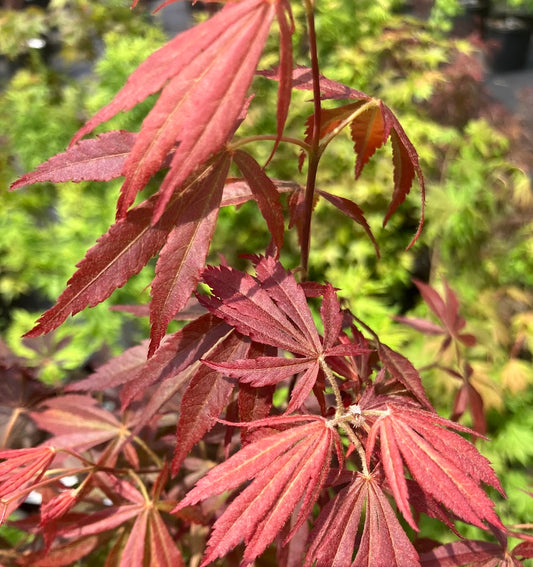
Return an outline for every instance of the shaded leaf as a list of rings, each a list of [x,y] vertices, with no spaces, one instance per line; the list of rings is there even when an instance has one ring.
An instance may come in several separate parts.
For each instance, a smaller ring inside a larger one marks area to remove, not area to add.
[[[93,551],[101,544],[101,540],[95,536],[90,536],[71,541],[54,547],[48,550],[44,553],[40,551],[36,553],[25,554],[18,558],[17,565],[21,565],[33,567],[61,567],[74,564]]]
[[[67,392],[104,390],[110,388],[123,384],[131,380],[133,375],[135,375],[146,363],[148,348],[148,341],[143,341],[142,343],[126,350],[121,354],[100,367],[95,372],[85,379],[69,384],[64,388]]]
[[[422,567],[450,567],[461,566],[470,564],[481,565],[485,565],[487,561],[491,561],[495,559],[504,559],[505,551],[499,544],[483,541],[465,540],[467,541],[457,541],[440,546],[428,552],[421,555],[421,563]]]
[[[115,506],[106,508],[77,519],[74,525],[66,526],[58,529],[58,535],[66,539],[79,539],[82,537],[101,533],[112,530],[135,517],[139,516],[143,508],[143,504],[130,504],[117,507]]]
[[[40,406],[46,408],[39,412],[32,412],[31,416],[40,428],[50,433],[54,436],[44,443],[55,448],[69,448],[84,451],[100,444],[123,436],[125,432],[125,425],[117,419],[113,413],[97,406],[97,401],[89,396],[73,394],[68,394],[57,398],[46,401]]]
[[[180,467],[183,460],[192,448],[214,425],[217,419],[227,404],[235,383],[228,379],[223,370],[212,369],[216,367],[215,360],[228,361],[229,365],[232,361],[246,356],[250,347],[250,341],[233,332],[217,345],[209,355],[210,365],[201,365],[190,381],[183,395],[180,416],[177,428],[177,436],[172,465],[172,473],[176,474]]]
[[[356,90],[346,85],[329,79],[322,75],[319,76],[321,99],[369,99],[370,97],[361,91]],[[311,67],[297,66],[293,69],[292,78],[292,88],[300,90],[313,90],[313,79]],[[275,67],[269,70],[264,70],[258,71],[258,74],[270,79],[279,81],[281,76],[279,67]]]
[[[421,404],[428,409],[432,411],[433,407],[426,394],[420,376],[410,361],[402,355],[382,343],[378,343],[378,354],[381,361],[386,370],[390,373],[393,378],[401,383],[408,391],[412,393]]]
[[[144,366],[137,372],[133,374],[121,391],[122,408],[124,409],[138,396],[144,393],[155,382],[162,383],[173,378],[197,361],[210,349],[215,345],[218,340],[230,331],[229,327],[224,323],[210,314],[206,314],[197,319],[192,321],[180,330],[170,336],[152,358],[145,362]],[[145,408],[143,422],[146,418],[150,419],[154,414],[149,415],[148,408]]]

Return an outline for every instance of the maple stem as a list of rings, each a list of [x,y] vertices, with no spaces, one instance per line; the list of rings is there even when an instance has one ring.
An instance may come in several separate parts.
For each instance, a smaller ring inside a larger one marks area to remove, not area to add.
[[[300,146],[305,152],[309,153],[311,149],[310,145],[304,141],[297,138],[283,136],[280,138],[274,135],[264,134],[266,135],[256,135],[248,137],[232,142],[228,147],[228,149],[233,150],[238,148],[249,143],[260,141],[271,141],[275,142],[279,140],[279,141],[288,143]]]
[[[136,436],[133,439],[139,446],[143,448],[143,449],[152,460],[154,462],[157,467],[162,468],[163,465],[161,460],[159,458],[148,446],[140,437]]]
[[[149,494],[145,485],[140,478],[136,473],[136,472],[131,469],[129,471],[129,475],[134,479],[138,487],[144,498],[147,503],[151,501]]]
[[[344,406],[342,401],[342,397],[338,385],[332,372],[324,358],[320,357],[319,359],[320,365],[334,393],[336,402],[336,417],[338,417],[344,413]]]
[[[4,429],[4,433],[3,437],[1,441],[3,447],[8,447],[8,441],[10,437],[15,424],[19,416],[23,410],[20,408],[15,408],[11,414],[9,420]]]
[[[358,454],[361,461],[362,472],[366,476],[370,475],[366,464],[366,454],[360,440],[351,428],[348,423],[340,422],[339,425],[345,433],[354,446]]]
[[[313,137],[311,141],[305,193],[304,214],[301,247],[301,262],[304,273],[307,275],[310,246],[311,221],[318,165],[320,158],[321,99],[320,92],[320,81],[317,46],[314,17],[314,0],[306,0],[305,4],[309,38],[309,49],[310,53],[313,87],[313,100],[314,104],[313,127]]]

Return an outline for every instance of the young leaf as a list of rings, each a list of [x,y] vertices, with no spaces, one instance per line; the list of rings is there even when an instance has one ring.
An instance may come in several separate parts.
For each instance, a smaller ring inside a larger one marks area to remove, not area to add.
[[[322,109],[320,138],[336,128],[353,113],[364,106],[369,105],[363,112],[350,121],[355,148],[358,155],[356,166],[356,177],[360,174],[364,165],[375,151],[379,147],[390,137],[393,149],[394,181],[394,189],[392,199],[384,218],[383,225],[385,226],[392,215],[409,193],[415,173],[419,182],[421,193],[421,217],[418,229],[409,246],[410,248],[420,235],[424,219],[425,197],[425,183],[416,150],[393,112],[381,101],[376,100],[374,105],[367,104],[373,100],[366,94],[320,76],[320,87],[323,98],[350,99],[358,101],[335,109]],[[312,70],[300,67],[293,71],[293,88],[305,90],[313,90]],[[260,72],[263,76],[280,81],[278,70]],[[312,139],[312,116],[307,123],[306,139]]]
[[[57,183],[69,181],[78,182],[86,180],[103,181],[108,181],[120,176],[125,161],[136,140],[137,134],[125,131],[113,131],[99,135],[96,139],[84,140],[69,148],[66,152],[55,155],[46,162],[42,164],[33,172],[24,175],[10,186],[12,191],[23,186],[45,181]]]
[[[185,306],[196,286],[200,277],[200,270],[204,265],[216,224],[224,184],[230,165],[230,157],[225,153],[201,179],[180,195],[181,210],[176,219],[176,226],[170,233],[164,246],[160,252],[156,267],[156,274],[152,284],[152,300],[150,304],[151,340],[148,356],[151,356],[159,346],[169,322]]]
[[[389,135],[389,129],[390,125],[385,122],[383,104],[380,100],[377,105],[370,106],[355,119],[350,124],[351,137],[354,143],[354,149],[357,155],[355,170],[355,178],[357,179],[360,175],[364,166],[369,160],[378,148],[381,147]]]

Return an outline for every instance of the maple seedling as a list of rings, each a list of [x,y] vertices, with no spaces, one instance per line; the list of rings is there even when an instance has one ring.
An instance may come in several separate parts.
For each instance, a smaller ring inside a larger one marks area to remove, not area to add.
[[[251,565],[261,556],[262,565],[405,567],[460,564],[461,554],[479,551],[491,561],[505,553],[518,566],[520,554],[508,554],[506,532],[484,488],[504,492],[488,460],[465,437],[479,434],[436,413],[415,367],[406,357],[380,342],[379,336],[341,305],[333,284],[307,280],[314,202],[321,197],[364,228],[379,254],[378,245],[362,209],[353,201],[318,188],[320,160],[344,129],[349,129],[356,155],[355,178],[382,145],[391,140],[394,180],[384,225],[406,198],[416,177],[421,194],[421,220],[412,242],[418,238],[423,223],[424,181],[416,151],[392,110],[382,101],[319,74],[313,1],[304,2],[311,67],[294,64],[292,50],[293,20],[289,0],[243,0],[228,3],[211,18],[175,37],[141,64],[117,95],[79,130],[68,149],[14,182],[13,190],[31,183],[123,179],[114,223],[82,259],[57,302],[25,336],[34,337],[53,331],[72,315],[102,302],[157,255],[149,308],[151,338],[113,358],[89,376],[58,389],[48,388],[30,403],[28,415],[48,439],[30,449],[1,451],[0,488],[5,520],[27,533],[15,550],[3,553],[6,565],[60,565],[106,560],[106,565],[151,566],[207,565],[217,560],[228,565]],[[249,258],[254,269],[244,273],[228,265],[205,266],[220,208],[255,200],[272,237],[268,248]],[[415,545],[421,513],[436,519],[457,534],[456,520],[495,533],[499,543],[465,542],[437,547],[434,553],[420,555]],[[276,132],[243,137],[238,129],[247,116],[255,74],[278,83]],[[279,143],[295,146],[295,169],[306,170],[306,185],[274,178],[246,149],[249,144],[274,143],[268,163],[275,162]],[[97,127],[156,93],[158,98],[137,132],[111,131],[85,139]],[[469,344],[450,292],[446,304],[421,287],[444,326],[433,324],[432,331]],[[293,89],[311,91],[313,109],[298,138],[284,134]],[[302,265],[293,274],[281,264],[286,217],[298,233]],[[273,69],[257,70],[274,20],[279,42],[279,65]],[[41,495],[40,511],[23,518],[11,515],[31,490]],[[159,170],[164,173],[157,192],[138,203],[139,193]],[[166,334],[169,323],[185,309],[195,316],[177,332]],[[525,557],[533,554],[526,539],[517,549]],[[70,469],[74,482],[66,487],[64,476]],[[228,176],[233,163],[241,178]],[[288,194],[286,211],[279,195]],[[308,299],[320,307],[314,315]],[[326,99],[337,106],[323,108]]]

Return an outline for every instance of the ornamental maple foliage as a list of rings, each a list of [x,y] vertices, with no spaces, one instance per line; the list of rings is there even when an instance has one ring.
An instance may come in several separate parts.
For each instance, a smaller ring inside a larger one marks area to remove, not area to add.
[[[228,3],[211,18],[181,34],[146,59],[111,102],[90,119],[74,137],[69,148],[13,183],[13,190],[31,183],[123,179],[115,222],[82,259],[57,302],[26,335],[27,341],[58,328],[68,317],[103,301],[157,256],[149,308],[132,310],[150,315],[151,338],[108,361],[89,376],[57,389],[38,384],[22,361],[1,350],[1,363],[13,393],[23,381],[27,395],[12,395],[40,433],[30,447],[0,450],[1,520],[27,533],[15,550],[2,554],[3,565],[63,566],[77,563],[130,567],[222,564],[339,567],[401,567],[463,565],[521,565],[520,558],[533,556],[530,538],[513,532],[524,541],[508,553],[507,534],[485,489],[505,494],[487,459],[465,437],[482,435],[438,415],[427,396],[418,371],[405,356],[382,343],[377,334],[342,305],[332,284],[308,281],[311,218],[316,199],[322,198],[360,225],[379,250],[363,211],[354,201],[317,188],[320,157],[346,126],[354,143],[356,179],[379,147],[391,141],[394,181],[384,225],[403,202],[417,178],[422,204],[419,234],[423,224],[424,180],[415,149],[397,118],[384,102],[319,74],[313,2],[305,0],[311,68],[293,64],[291,37],[295,26],[288,0],[243,0]],[[225,264],[205,266],[220,208],[255,200],[272,237],[268,248],[249,258],[252,269],[245,273]],[[464,332],[455,294],[447,287],[444,301],[432,287],[419,283],[420,292],[443,325],[421,320],[402,320],[425,333],[444,335],[443,349],[455,339],[470,347],[476,340]],[[240,137],[239,128],[253,102],[250,91],[255,74],[278,83],[277,130],[270,135]],[[498,543],[463,541],[417,549],[420,514],[437,519],[456,534],[458,519],[495,534]],[[273,142],[271,163],[281,142],[296,145],[294,168],[307,169],[306,185],[269,177],[267,168],[246,151],[247,144]],[[112,131],[85,139],[96,127],[154,94],[160,94],[138,132]],[[298,140],[283,135],[294,88],[311,92],[313,108]],[[291,273],[281,263],[286,217],[299,236],[301,268]],[[256,69],[270,33],[279,40],[279,65],[269,70]],[[40,508],[23,517],[12,514],[31,494],[40,496]],[[160,189],[143,201],[141,192],[150,179],[162,170]],[[175,317],[189,320],[177,333],[165,333]],[[336,107],[323,108],[325,99],[335,101]]]

